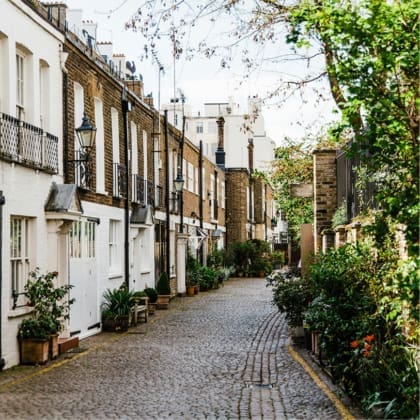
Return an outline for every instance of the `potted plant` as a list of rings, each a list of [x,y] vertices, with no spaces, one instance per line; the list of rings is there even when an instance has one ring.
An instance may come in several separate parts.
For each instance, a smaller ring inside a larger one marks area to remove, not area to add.
[[[117,289],[106,289],[103,295],[103,302],[101,306],[102,312],[102,326],[105,331],[116,331],[121,332],[127,330],[129,325],[131,311],[134,305],[133,292],[130,292],[124,284]]]
[[[162,272],[159,278],[156,288],[158,295],[157,304],[157,308],[160,309],[168,309],[169,303],[171,296],[171,291],[170,284],[168,276],[166,272]]]
[[[156,289],[151,287],[146,287],[144,290],[149,299],[149,314],[153,314],[155,313],[157,298],[158,300],[158,295]]]
[[[54,282],[58,275],[56,271],[40,274],[38,267],[35,270],[29,273],[29,278],[25,287],[25,295],[28,300],[28,306],[34,307],[30,318],[24,319],[21,324],[18,331],[18,337],[20,342],[21,356],[21,363],[27,364],[44,363],[48,360],[48,356],[54,358],[58,356],[58,335],[63,326],[62,321],[69,318],[69,308],[75,299],[67,299],[66,296],[71,288],[71,285],[55,286]]]

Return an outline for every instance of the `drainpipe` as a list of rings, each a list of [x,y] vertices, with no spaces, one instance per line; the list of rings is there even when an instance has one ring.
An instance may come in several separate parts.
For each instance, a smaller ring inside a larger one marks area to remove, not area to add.
[[[124,158],[126,166],[126,169],[124,177],[125,185],[125,195],[126,195],[124,211],[125,216],[124,219],[124,258],[125,280],[125,284],[129,290],[129,175],[129,162],[128,139],[128,122],[127,115],[130,110],[131,112],[131,104],[126,97],[125,86],[122,94],[122,114],[123,118],[124,138]]]
[[[3,226],[3,214],[2,210],[5,203],[5,198],[2,191],[0,191],[0,371],[2,371],[5,365],[5,361],[2,355],[2,292],[3,288],[2,281],[3,277],[2,276],[2,248]]]
[[[185,126],[186,118],[183,114],[182,133],[182,135],[180,145],[180,174],[182,177],[183,171],[183,162],[184,150],[185,130]],[[184,208],[183,195],[183,189],[182,189],[179,194],[180,194],[180,233],[183,233],[183,212]]]
[[[199,145],[199,210],[200,228],[202,231],[203,227],[203,144],[202,140],[200,140]],[[202,243],[199,251],[200,255],[200,262],[203,266],[204,263],[204,259]]]
[[[170,278],[170,201],[169,192],[170,188],[169,183],[169,147],[168,124],[168,110],[164,110],[164,125],[165,153],[165,195],[166,217],[166,271],[169,278]]]

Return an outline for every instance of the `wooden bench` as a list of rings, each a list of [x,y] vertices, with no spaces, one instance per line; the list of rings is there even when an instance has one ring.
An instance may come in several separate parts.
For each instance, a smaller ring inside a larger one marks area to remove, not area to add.
[[[132,324],[136,326],[138,322],[140,317],[143,318],[144,322],[148,323],[148,312],[149,314],[148,306],[148,302],[149,298],[147,297],[140,297],[135,299],[135,303],[132,309]]]

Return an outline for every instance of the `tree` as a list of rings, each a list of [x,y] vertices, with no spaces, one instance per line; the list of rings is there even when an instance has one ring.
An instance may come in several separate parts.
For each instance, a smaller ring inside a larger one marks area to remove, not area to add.
[[[300,89],[323,78],[328,80],[330,91],[341,113],[341,124],[333,130],[337,138],[350,132],[353,140],[347,151],[358,155],[367,169],[367,175],[379,184],[378,198],[385,216],[389,216],[406,227],[406,236],[411,252],[416,253],[419,233],[418,142],[419,123],[417,110],[418,92],[418,8],[415,0],[302,0],[285,4],[277,0],[209,0],[205,2],[180,0],[149,0],[139,9],[127,26],[142,33],[147,40],[146,53],[156,51],[163,35],[168,34],[173,45],[175,57],[185,54],[191,57],[199,51],[208,57],[219,56],[222,67],[229,66],[236,51],[240,51],[247,77],[254,70],[271,65],[271,69],[285,66],[291,60],[301,59],[308,71],[296,77],[291,76],[281,77],[268,95],[287,98],[292,90]],[[214,46],[208,34],[222,21],[223,38],[218,37]],[[284,37],[293,49],[294,55],[279,51],[278,46]],[[191,29],[200,23],[199,37],[191,37]],[[195,45],[191,43],[191,39],[198,39]]]

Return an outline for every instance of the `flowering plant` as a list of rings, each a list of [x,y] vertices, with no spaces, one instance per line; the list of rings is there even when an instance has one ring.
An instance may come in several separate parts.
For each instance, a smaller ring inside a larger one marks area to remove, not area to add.
[[[39,268],[37,268],[29,273],[29,278],[25,287],[25,295],[28,300],[28,305],[34,308],[30,318],[23,320],[19,328],[18,335],[21,338],[46,338],[48,335],[58,333],[62,328],[62,321],[69,318],[69,307],[75,300],[65,298],[72,286],[66,285],[56,287],[55,283],[58,276],[58,272],[54,271],[41,274]]]

